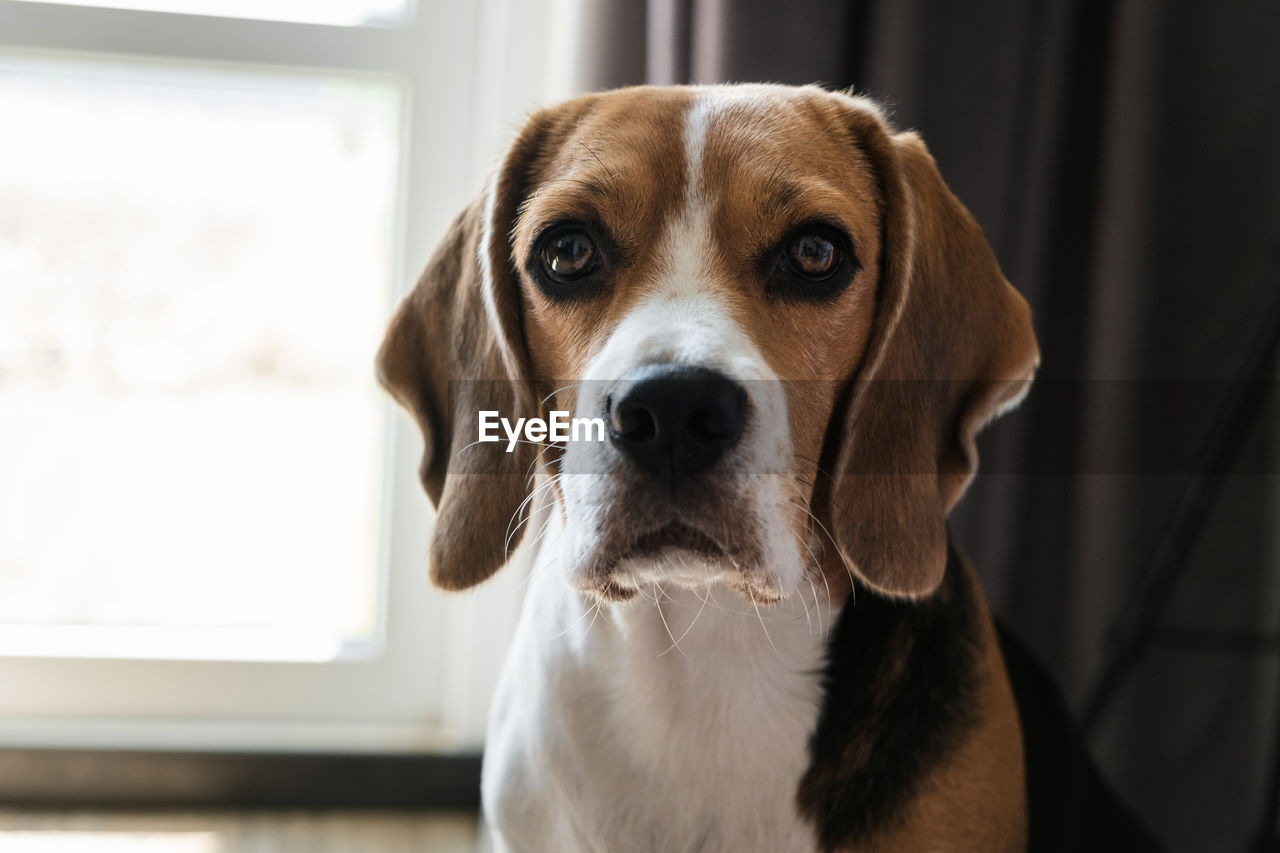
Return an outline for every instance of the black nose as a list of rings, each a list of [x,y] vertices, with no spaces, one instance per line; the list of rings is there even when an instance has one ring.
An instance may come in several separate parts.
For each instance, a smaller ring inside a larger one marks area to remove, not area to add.
[[[609,396],[610,439],[644,471],[675,483],[680,477],[697,473],[710,467],[730,448],[737,443],[743,430],[746,412],[746,394],[742,387],[718,372],[698,367],[664,365],[648,367],[620,384],[618,392]]]

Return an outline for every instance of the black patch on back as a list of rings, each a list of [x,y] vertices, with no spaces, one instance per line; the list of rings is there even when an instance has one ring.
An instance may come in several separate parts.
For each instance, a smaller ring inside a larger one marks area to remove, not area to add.
[[[811,762],[799,785],[797,801],[801,814],[814,822],[822,850],[851,846],[900,819],[923,777],[955,749],[975,719],[973,674],[977,661],[978,608],[973,587],[949,542],[944,579],[932,596],[911,602],[883,598],[859,587],[842,610],[830,637],[822,682],[825,694],[810,745]]]

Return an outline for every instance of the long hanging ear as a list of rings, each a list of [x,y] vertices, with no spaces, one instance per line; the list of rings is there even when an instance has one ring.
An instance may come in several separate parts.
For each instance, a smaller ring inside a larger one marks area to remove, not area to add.
[[[523,335],[519,295],[509,239],[532,164],[541,147],[542,123],[532,118],[509,150],[487,191],[456,218],[414,288],[395,312],[376,358],[380,384],[414,417],[425,439],[419,474],[437,513],[430,541],[430,576],[434,584],[446,589],[463,589],[482,582],[504,565],[520,539],[522,528],[517,517],[528,494],[536,448],[521,442],[507,453],[507,441],[478,443],[479,411],[495,411],[510,419],[536,414],[529,385],[528,354]]]
[[[854,132],[878,171],[883,195],[883,243],[876,314],[866,352],[844,407],[844,433],[837,451],[831,497],[833,537],[845,561],[869,587],[891,596],[918,597],[931,593],[942,580],[947,557],[946,515],[961,496],[977,469],[975,435],[984,425],[1022,399],[1038,364],[1038,351],[1026,302],[1005,280],[978,224],[945,185],[931,156],[915,133],[889,134],[876,113],[858,109]]]

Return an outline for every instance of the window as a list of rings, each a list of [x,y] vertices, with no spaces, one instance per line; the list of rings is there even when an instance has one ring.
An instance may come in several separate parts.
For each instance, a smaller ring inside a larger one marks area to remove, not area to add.
[[[372,383],[372,358],[386,318],[452,216],[479,187],[487,164],[524,109],[558,91],[535,31],[553,35],[572,5],[488,0],[478,6],[399,0],[254,0],[110,0],[74,5],[0,1],[0,277],[0,683],[21,688],[0,692],[0,743],[12,745],[228,748],[423,748],[477,738],[498,663],[518,606],[518,571],[471,597],[446,597],[427,590],[425,560],[429,508],[415,480],[421,440]]]
[[[0,654],[237,659],[331,659],[375,640],[381,587],[375,539],[383,410],[367,377],[391,282],[401,92],[390,82],[112,62],[43,59],[0,63],[0,103],[12,129],[0,143],[0,385],[8,436],[0,450],[0,514],[9,530],[0,543]]]

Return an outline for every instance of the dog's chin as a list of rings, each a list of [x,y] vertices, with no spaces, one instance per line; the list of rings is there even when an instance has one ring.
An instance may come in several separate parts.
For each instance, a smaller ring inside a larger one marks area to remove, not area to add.
[[[695,590],[703,590],[720,583],[737,592],[754,604],[775,604],[785,597],[775,580],[760,566],[757,556],[744,553],[698,529],[682,522],[672,522],[663,526],[643,532],[594,561],[594,568],[579,575],[574,584],[577,589],[608,602],[626,601],[660,585],[671,584]]]

